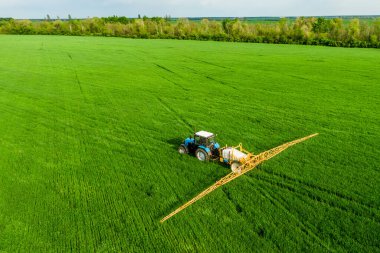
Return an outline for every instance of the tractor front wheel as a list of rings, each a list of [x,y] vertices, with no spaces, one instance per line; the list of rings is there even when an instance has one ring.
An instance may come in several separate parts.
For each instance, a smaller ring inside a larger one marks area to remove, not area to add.
[[[178,151],[180,154],[187,154],[188,152],[188,150],[186,146],[182,144],[182,145],[179,146]]]
[[[195,153],[195,154],[198,159],[198,160],[203,161],[208,161],[209,159],[209,155],[205,150],[201,149],[197,149]]]
[[[239,162],[233,162],[231,165],[231,169],[233,173],[240,173],[241,171],[241,169],[239,168],[242,164]]]

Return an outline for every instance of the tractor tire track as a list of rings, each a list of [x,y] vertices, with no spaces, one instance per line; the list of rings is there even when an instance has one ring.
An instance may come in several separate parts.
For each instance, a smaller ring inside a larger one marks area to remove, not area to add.
[[[85,100],[86,102],[86,96],[85,98],[84,94],[81,82],[80,82],[76,68],[73,67],[73,70],[75,74],[75,79],[78,85],[82,96],[83,96]],[[70,61],[73,61],[72,55],[68,52],[67,53],[68,58],[69,56]]]
[[[171,83],[177,87],[178,87],[187,92],[190,91],[189,89],[184,87],[180,84],[169,79],[163,76],[159,75],[161,78]]]
[[[297,223],[302,232],[308,236],[308,237],[312,238],[322,246],[322,247],[331,252],[336,252],[327,245],[324,242],[314,231],[313,233],[313,228],[312,224],[304,223],[301,221],[279,200],[272,195],[268,193],[261,184],[262,183],[256,183],[257,187],[257,188],[261,193],[264,196],[275,206],[276,206],[281,209],[291,218]],[[313,242],[308,242],[311,243]]]
[[[223,193],[226,197],[229,202],[235,207],[236,215],[238,215],[233,217],[235,221],[238,220],[245,223],[251,223],[251,221],[243,214],[244,210],[243,209],[232,196],[230,192],[227,187],[222,187],[221,189]],[[246,228],[244,228],[244,232],[247,236],[249,234],[252,238],[257,237],[255,236],[260,237],[259,232],[259,231],[254,230]],[[199,188],[204,189],[208,184],[202,180],[202,183],[204,183],[202,187]],[[280,250],[279,246],[274,242],[271,242],[276,248]],[[212,181],[217,181],[220,177],[216,176],[218,177],[214,177]],[[196,196],[194,195],[199,194],[199,192],[195,192],[190,195],[192,196]],[[213,176],[209,175],[204,178],[210,178]],[[216,208],[218,207],[213,207]]]
[[[231,68],[220,65],[206,61],[195,58],[194,58],[187,56],[183,56],[185,57],[199,63],[202,63],[213,66],[225,69],[230,69],[231,71]]]
[[[293,75],[287,75],[290,77],[295,78],[300,80],[309,81],[315,81],[309,78],[306,78],[301,76]]]
[[[125,118],[129,116],[115,103],[114,95],[104,88],[102,96],[105,97],[115,111],[117,115],[121,115]],[[174,186],[170,183],[171,181],[164,173],[160,173],[159,180],[164,181],[165,185],[174,195],[177,201],[172,204],[173,206],[182,199],[178,194]],[[126,141],[117,138],[113,135],[109,135],[102,133],[97,133],[97,136],[101,136],[106,139],[113,143],[117,143],[125,147]],[[122,163],[118,163],[114,169],[112,173],[117,174],[115,168],[123,168],[125,164],[128,164],[128,157],[123,155]],[[147,218],[142,217],[141,211],[136,213],[133,211],[129,213],[139,221],[145,221]],[[128,140],[132,145],[135,143],[139,143],[140,139],[132,135],[128,135]],[[126,180],[127,176],[122,177],[116,177],[119,182],[119,185],[127,185],[131,182],[129,181],[122,182]],[[130,203],[132,201],[137,208],[138,206],[136,200],[133,196],[132,198],[120,199],[126,203]],[[134,227],[136,231],[139,231],[139,226],[142,224],[147,224],[147,222],[141,222],[143,223],[136,222],[132,223],[137,225]],[[129,208],[124,208],[120,211],[121,215],[125,215]],[[159,218],[158,214],[157,216],[154,215],[149,217],[153,222]],[[126,170],[124,175],[132,175],[133,172]],[[110,151],[108,157],[112,157],[115,151]],[[150,230],[146,227],[149,225],[144,225],[144,230],[146,231]],[[110,207],[114,208],[114,205],[110,204]],[[121,132],[125,132],[125,130],[121,130]],[[151,180],[155,181],[157,178]],[[159,216],[161,217],[164,213]]]
[[[185,91],[191,91],[187,88],[186,88],[180,84],[170,79],[165,77],[165,76],[158,74],[160,78],[161,78],[169,82]],[[160,65],[156,63],[153,64],[156,66],[160,69],[165,70],[163,71],[176,75],[174,76],[182,77],[177,73],[164,66]]]
[[[235,215],[233,218],[234,220],[238,219],[242,221],[247,224],[251,224],[252,221],[247,217],[244,215],[244,211],[243,207],[239,205],[239,204],[233,197],[228,189],[228,187],[222,187],[222,191],[225,195],[227,199],[235,208],[235,210],[237,217]],[[251,238],[258,237],[262,237],[262,235],[260,235],[260,230],[254,229],[245,229],[245,232],[243,233],[250,234]],[[271,241],[271,244],[278,249],[279,253],[281,251],[279,245],[277,245],[277,243],[273,241]]]
[[[140,229],[137,224],[143,224],[144,231],[148,231],[146,219],[149,217],[144,218],[140,212],[136,212],[137,209],[122,208],[118,208],[114,201],[110,201],[111,199],[108,195],[104,195],[104,200],[109,202],[110,211],[115,215],[112,216],[118,217],[122,217],[129,214],[133,216],[135,221],[138,221],[133,223],[136,232]],[[116,111],[118,115],[123,115],[126,117],[125,113],[115,102],[114,96],[106,89],[102,89],[102,97],[106,98],[108,101]],[[140,207],[137,204],[137,199],[133,197],[124,199],[125,198],[116,198],[115,196],[114,200],[121,201],[130,205],[132,202],[135,207]],[[128,163],[127,159],[128,158],[124,156],[122,160],[124,162],[115,164],[116,165],[111,171],[114,175],[118,175],[117,168],[123,168],[124,165]],[[106,138],[110,136],[117,140],[114,135],[108,135],[101,131],[97,128],[94,129],[95,136],[102,138]],[[127,177],[123,176],[124,177],[114,177],[118,185],[124,185],[130,182],[124,183]],[[91,106],[92,115],[96,115],[96,103],[93,103],[93,101],[89,101],[88,106]],[[83,95],[83,91],[81,83],[79,79],[78,74],[76,68],[73,68],[75,73],[77,82]],[[113,154],[114,150],[107,150],[107,155],[108,159],[112,159]],[[88,153],[92,151],[86,149],[87,143],[82,143],[84,148],[84,152]],[[117,237],[117,234],[112,231],[112,237]],[[137,140],[135,140],[129,136],[129,140],[137,142]],[[116,140],[111,140],[110,142],[115,144]],[[68,53],[69,58],[72,60],[72,56]],[[83,133],[82,135],[85,136],[89,134]],[[126,170],[124,174],[129,174]],[[121,248],[121,244],[117,246]],[[125,143],[120,144],[125,146]],[[86,102],[88,100],[84,97]],[[93,122],[96,119],[92,119]],[[128,210],[134,210],[131,212]]]
[[[81,94],[84,95],[81,83],[78,76],[76,69],[74,69],[76,80],[80,90]]]
[[[270,193],[272,193],[272,197],[276,200],[283,206],[287,209],[289,210],[290,209],[286,208],[286,203],[287,203],[286,199],[285,199],[279,195],[276,196],[278,196],[277,198],[273,196],[273,192]],[[344,243],[346,242],[341,240],[343,239],[336,236],[334,236],[334,239],[336,243],[344,248],[345,248],[348,246]],[[296,219],[308,228],[312,231],[317,229],[311,224],[309,222],[305,223],[306,222],[302,223],[295,215],[293,215],[295,219]],[[360,248],[365,248],[366,245],[358,241],[353,238],[351,238],[352,242],[356,243]],[[273,187],[273,185],[269,184],[271,185],[267,188],[272,189]],[[294,193],[298,196],[302,199],[302,196],[299,195],[300,194]],[[313,206],[309,204],[308,204],[311,208]],[[335,251],[337,250],[331,249],[329,250],[333,250]],[[267,192],[269,193],[268,190]],[[323,241],[322,238],[321,240]],[[260,182],[259,183],[260,185]]]
[[[324,193],[335,196],[337,197],[364,207],[365,208],[371,209],[375,208],[376,210],[376,206],[371,205],[362,201],[356,199],[350,196],[345,195],[341,193],[328,189],[322,187],[314,184],[297,179],[284,174],[272,171],[262,170],[265,173],[271,176],[275,176],[279,178],[281,178],[281,180],[290,182],[305,186],[313,190],[317,190]]]
[[[193,131],[193,129],[192,125],[188,122],[176,112],[173,108],[163,101],[160,97],[156,96],[156,98],[161,105],[168,111],[176,117],[178,121],[179,121],[184,125],[191,131]]]
[[[198,70],[197,72],[196,70],[186,66],[183,66],[183,68],[190,70],[192,73],[198,76],[200,76],[210,80],[219,84],[221,84],[227,87],[231,88],[235,90],[238,90],[238,88],[236,88],[236,87],[229,84],[223,81],[219,80],[216,79],[208,75],[201,74]]]
[[[343,206],[338,204],[338,203],[331,200],[324,199],[316,194],[309,190],[303,189],[302,188],[298,189],[295,187],[267,178],[260,176],[258,179],[262,182],[264,182],[271,186],[274,186],[289,191],[303,199],[307,198],[308,199],[313,201],[317,201],[318,203],[327,205],[332,208],[336,208],[344,212],[346,212],[362,218],[366,218],[370,220],[374,221],[380,224],[380,220],[376,213],[372,212],[368,209],[356,210],[349,206]]]
[[[241,216],[241,213],[244,211],[242,207],[232,198],[231,194],[228,189],[227,187],[223,187],[222,190],[224,194],[225,194],[227,198],[234,206],[237,213],[237,214]]]
[[[209,76],[205,76],[206,78],[213,81],[229,87],[235,90],[239,90],[234,86],[230,85],[223,81],[215,79],[215,78]]]
[[[160,68],[168,72],[173,74],[178,75],[178,74],[167,68],[163,66],[156,63],[153,64]]]

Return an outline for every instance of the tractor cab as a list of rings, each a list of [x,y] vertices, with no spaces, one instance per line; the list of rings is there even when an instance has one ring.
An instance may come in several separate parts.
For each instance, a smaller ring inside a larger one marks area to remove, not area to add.
[[[183,144],[180,145],[178,149],[179,153],[184,154],[190,153],[195,155],[199,160],[204,161],[211,159],[209,158],[214,158],[219,156],[219,144],[215,142],[214,134],[206,131],[201,131],[194,133],[194,136],[191,136],[185,140]]]
[[[214,134],[204,131],[200,131],[196,133],[195,132],[194,137],[195,143],[199,143],[197,144],[202,145],[208,147],[214,144]]]

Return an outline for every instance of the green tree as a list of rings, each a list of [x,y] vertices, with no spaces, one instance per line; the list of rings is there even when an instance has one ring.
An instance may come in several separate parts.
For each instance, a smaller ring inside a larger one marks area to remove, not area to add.
[[[311,32],[312,28],[312,24],[311,20],[303,17],[301,17],[296,19],[293,25],[293,35],[295,40],[297,41],[304,42],[308,40],[311,36],[312,34]]]
[[[233,22],[230,23],[231,26],[230,30],[231,34],[235,40],[240,40],[240,39],[244,33],[243,25],[242,24],[240,20],[236,18]]]
[[[175,37],[176,36],[181,39],[186,39],[190,32],[190,27],[189,20],[186,18],[179,18],[177,22],[174,29],[175,33]]]
[[[222,20],[222,25],[224,30],[226,34],[230,34],[230,24],[232,21],[228,18]]]
[[[330,20],[324,18],[322,17],[318,17],[312,24],[312,31],[316,33],[325,33],[329,31],[330,27]]]
[[[34,30],[32,24],[33,23],[29,20],[15,20],[14,24],[13,22],[14,27],[13,25],[12,33],[19,34],[34,34]]]
[[[376,35],[379,39],[380,37],[380,18],[377,18],[373,23],[373,31],[374,35]]]
[[[279,43],[320,44],[332,46],[367,47],[380,47],[380,18],[370,23],[362,22],[358,19],[351,20],[349,24],[345,25],[342,19],[309,18],[301,17],[294,20],[281,19],[276,23],[250,23],[246,20],[233,19],[215,20],[203,19],[199,22],[191,21],[185,18],[178,19],[176,23],[168,22],[168,18],[155,17],[149,18],[145,16],[141,19],[129,19],[124,16],[115,16],[100,18],[89,18],[82,20],[72,19],[70,13],[67,20],[51,20],[49,15],[42,21],[32,22],[28,20],[15,20],[8,18],[0,18],[0,33],[27,34],[54,34],[112,36],[151,38],[166,38],[239,41],[254,42]]]
[[[329,39],[339,42],[342,42],[345,38],[346,31],[344,28],[343,24],[343,20],[340,18],[334,18],[330,23]]]
[[[351,20],[350,25],[349,23],[349,27],[348,34],[350,39],[354,41],[358,40],[360,35],[360,20],[356,18],[356,19]]]
[[[64,25],[63,21],[62,21],[58,19],[54,21],[53,22],[54,34],[65,34]]]
[[[208,19],[202,19],[200,23],[199,31],[200,35],[204,37],[208,37],[210,36],[209,29],[209,23],[210,23]]]
[[[278,25],[279,29],[279,42],[284,43],[286,43],[288,41],[289,31],[290,29],[288,23],[288,19],[286,18],[281,18]]]

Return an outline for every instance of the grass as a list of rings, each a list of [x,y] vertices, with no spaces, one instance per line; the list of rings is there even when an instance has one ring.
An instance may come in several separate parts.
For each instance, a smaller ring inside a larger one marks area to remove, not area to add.
[[[142,251],[175,252],[198,251],[203,252],[292,251],[344,251],[367,252],[380,250],[380,200],[379,151],[380,135],[379,116],[380,50],[279,45],[157,40],[134,40],[115,38],[36,36],[0,36],[0,192],[0,252],[93,252],[133,252]],[[319,131],[319,136],[291,148],[262,165],[255,171],[224,186],[163,224],[158,220],[230,171],[217,163],[202,163],[192,156],[180,156],[176,150],[179,143],[192,132],[193,126],[217,133],[220,144],[235,145],[242,141],[246,148],[257,153],[294,139]]]

